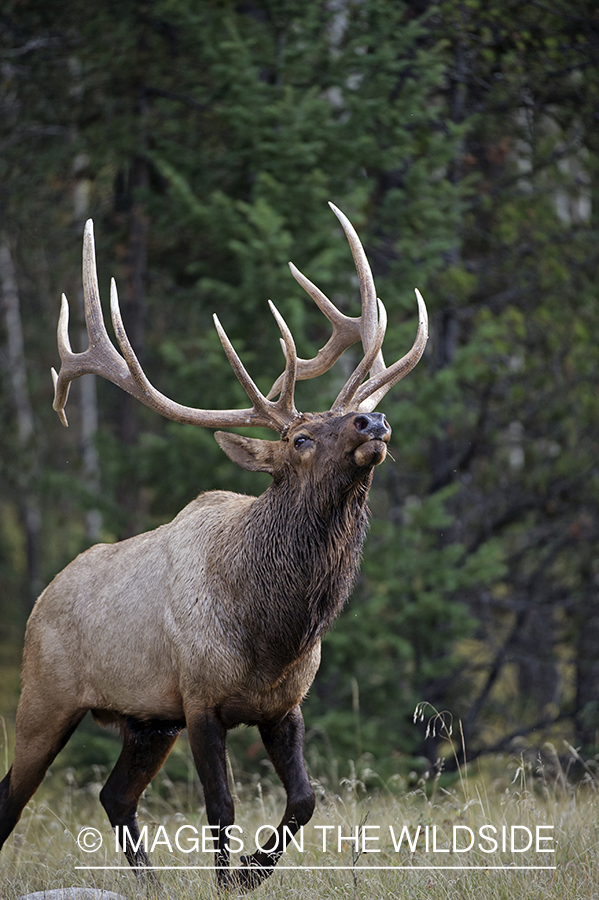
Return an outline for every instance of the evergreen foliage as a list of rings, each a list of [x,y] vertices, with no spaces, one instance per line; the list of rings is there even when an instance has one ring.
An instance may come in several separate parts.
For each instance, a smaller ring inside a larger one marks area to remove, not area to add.
[[[126,327],[153,383],[180,403],[215,409],[246,405],[210,322],[215,310],[259,387],[267,389],[282,368],[277,329],[265,303],[270,296],[290,325],[302,357],[312,356],[327,339],[329,325],[288,273],[290,258],[347,313],[357,313],[357,291],[349,249],[325,202],[332,199],[351,218],[364,243],[389,320],[385,349],[387,361],[406,353],[415,332],[414,286],[422,290],[431,314],[431,345],[422,363],[381,405],[394,430],[391,460],[377,474],[371,500],[374,516],[360,581],[348,608],[324,643],[322,667],[304,710],[313,742],[323,735],[344,758],[370,752],[394,766],[419,753],[434,762],[439,751],[410,721],[416,703],[425,699],[462,717],[470,753],[509,748],[522,736],[539,743],[551,733],[595,753],[599,720],[598,420],[599,116],[599,14],[591,0],[542,4],[507,2],[260,0],[251,3],[138,0],[92,4],[7,0],[0,14],[0,233],[16,269],[32,430],[24,439],[15,403],[14,346],[5,297],[0,335],[2,349],[0,479],[0,643],[9,657],[38,588],[94,539],[114,540],[166,521],[199,492],[217,487],[259,493],[268,479],[233,468],[207,431],[164,422],[106,383],[97,383],[99,429],[86,433],[78,384],[73,389],[66,432],[51,411],[50,365],[56,365],[55,324],[61,291],[71,299],[73,346],[79,345],[80,239],[84,218],[94,217],[101,292],[106,303],[110,274],[118,279]],[[299,409],[327,409],[352,360],[350,351],[328,376],[298,385]]]

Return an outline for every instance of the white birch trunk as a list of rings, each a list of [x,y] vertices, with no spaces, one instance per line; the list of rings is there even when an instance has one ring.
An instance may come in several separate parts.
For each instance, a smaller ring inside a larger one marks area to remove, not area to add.
[[[88,374],[79,378],[79,397],[82,459],[83,459],[83,476],[85,487],[91,496],[99,496],[101,481],[100,461],[95,442],[98,426],[98,415],[96,381],[95,375]],[[89,160],[85,154],[79,154],[74,161],[75,186],[73,194],[74,218],[83,225],[89,214],[89,201],[90,185],[89,178],[85,175]],[[86,537],[92,543],[97,543],[101,538],[102,520],[101,512],[96,508],[90,508],[86,514]],[[87,332],[84,325],[80,333],[80,351],[86,350],[88,344]],[[84,322],[84,303],[82,289],[79,295],[80,314]]]
[[[20,512],[26,536],[27,550],[27,571],[31,598],[36,597],[41,588],[40,573],[40,542],[42,521],[40,503],[35,488],[35,482],[38,474],[39,462],[34,444],[34,417],[27,384],[27,372],[20,307],[20,299],[14,261],[8,239],[0,232],[0,280],[1,300],[6,336],[7,375],[16,416],[18,444],[22,453],[18,488]]]

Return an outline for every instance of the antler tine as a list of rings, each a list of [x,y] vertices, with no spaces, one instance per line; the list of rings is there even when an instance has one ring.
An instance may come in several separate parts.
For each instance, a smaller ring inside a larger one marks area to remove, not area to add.
[[[251,400],[253,401],[255,407],[261,405],[263,397],[257,386],[245,368],[238,355],[234,349],[219,320],[217,314],[213,314],[213,319],[215,327],[224,350],[236,376]]]
[[[89,340],[89,348],[81,353],[73,353],[68,336],[68,301],[63,297],[57,335],[59,351],[62,363],[59,374],[52,370],[55,392],[54,407],[64,425],[68,424],[64,410],[71,381],[87,373],[99,375],[114,383],[148,406],[166,417],[182,423],[219,428],[226,427],[263,426],[282,432],[297,414],[293,405],[293,387],[295,372],[295,348],[288,329],[284,322],[282,329],[288,360],[286,367],[284,396],[276,404],[269,401],[262,395],[243,367],[225,335],[223,345],[237,375],[253,403],[252,409],[234,410],[206,410],[184,406],[171,400],[154,388],[145,375],[126,334],[122,321],[115,281],[111,282],[111,314],[115,332],[122,356],[116,350],[107,334],[102,315],[97,278],[92,223],[91,219],[86,223],[83,246],[83,279],[86,323]],[[219,322],[221,342],[224,334]]]
[[[376,292],[371,270],[363,248],[355,229],[344,214],[333,203],[328,204],[337,217],[347,238],[354,260],[359,281],[362,309],[361,317],[347,317],[328,299],[324,293],[307,278],[290,261],[289,266],[293,276],[314,301],[333,326],[333,334],[313,359],[298,359],[297,380],[306,380],[320,375],[329,370],[346,349],[361,339],[364,352],[368,352],[377,334],[378,324]],[[374,358],[370,371],[374,375],[386,369],[381,351]],[[280,391],[282,383],[281,375],[274,384],[267,396],[271,398]]]
[[[369,350],[378,333],[377,306],[376,290],[370,266],[360,240],[352,224],[342,211],[337,208],[333,203],[329,202],[329,205],[341,224],[351,249],[359,281],[362,304],[362,313],[360,317],[360,331],[365,354]],[[375,357],[371,370],[372,374],[383,370],[385,366],[382,354]]]
[[[72,352],[68,333],[69,311],[68,301],[66,296],[63,292],[61,299],[61,306],[57,330],[57,340],[59,352],[61,360],[65,360]],[[54,396],[53,407],[58,414],[61,422],[65,427],[68,427],[68,421],[64,410],[68,397],[70,386],[70,382],[63,377],[62,382],[53,366],[51,372],[54,388]]]
[[[370,347],[352,373],[336,399],[331,408],[332,412],[344,413],[348,410],[366,374],[370,371],[374,361],[380,352],[385,335],[387,323],[387,317],[385,307],[379,298],[377,302],[379,313],[377,328]]]
[[[223,347],[236,376],[253,402],[253,408],[256,418],[260,417],[261,421],[252,424],[264,424],[281,432],[285,429],[298,413],[293,404],[293,395],[295,380],[295,373],[297,358],[295,352],[295,346],[288,327],[272,303],[269,302],[274,315],[281,330],[284,338],[287,358],[282,391],[278,401],[273,402],[263,395],[247,371],[233,347],[216,314],[213,315],[214,323]]]
[[[298,281],[313,298],[322,311],[333,324],[333,335],[314,360],[298,360],[298,379],[320,374],[328,369],[348,346],[356,342],[358,333],[362,340],[365,355],[347,381],[331,408],[335,412],[346,412],[350,405],[364,412],[373,411],[387,391],[413,369],[424,352],[428,337],[428,318],[425,304],[420,292],[416,290],[419,312],[419,325],[413,348],[401,359],[389,367],[385,366],[381,349],[386,321],[386,313],[381,301],[377,300],[371,270],[357,233],[345,215],[334,204],[328,203],[341,223],[351,248],[358,276],[362,301],[362,313],[359,319],[348,319],[310,282],[290,264],[292,272]],[[280,378],[273,387],[271,394],[280,384]],[[370,371],[370,377],[365,383],[361,383]]]
[[[290,330],[285,321],[276,308],[273,303],[269,300],[269,306],[283,336],[281,339],[286,360],[286,367],[283,376],[283,382],[278,403],[285,409],[289,410],[294,416],[297,414],[294,404],[294,392],[297,373],[298,359],[294,341]]]
[[[318,287],[302,274],[293,263],[289,262],[290,271],[295,279],[313,299],[316,304],[333,326],[333,333],[327,342],[318,352],[315,358],[309,359],[298,358],[296,380],[306,380],[320,375],[329,370],[347,348],[361,339],[360,318],[348,317],[339,310],[335,306]],[[267,395],[269,399],[275,396],[281,390],[283,374],[276,381]]]
[[[68,334],[69,310],[67,297],[63,294],[57,332],[58,347],[62,365],[59,374],[52,368],[52,375],[55,391],[53,407],[58,413],[62,423],[67,427],[68,423],[64,410],[68,397],[71,381],[87,373],[101,374],[128,390],[125,384],[128,374],[126,364],[116,351],[111,343],[105,328],[102,316],[96,269],[93,230],[93,223],[90,218],[85,225],[83,245],[83,282],[86,325],[89,339],[89,348],[80,354],[72,351]]]
[[[428,316],[425,303],[419,290],[415,288],[419,312],[419,321],[417,333],[414,343],[411,349],[405,356],[370,379],[357,390],[354,398],[360,411],[367,412],[374,410],[382,398],[392,386],[407,375],[416,365],[423,355],[428,339]]]

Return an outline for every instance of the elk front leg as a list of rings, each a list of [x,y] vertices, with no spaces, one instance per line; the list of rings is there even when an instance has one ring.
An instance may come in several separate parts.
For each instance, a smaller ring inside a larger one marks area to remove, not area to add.
[[[226,757],[226,729],[214,711],[206,711],[199,714],[187,714],[187,725],[190,744],[196,767],[204,792],[207,818],[210,826],[218,828],[217,845],[215,856],[217,883],[222,887],[232,887],[229,871],[229,855],[228,836],[225,829],[234,823],[234,805],[228,785]]]
[[[264,745],[276,771],[284,786],[287,794],[287,803],[283,817],[276,831],[262,848],[243,860],[243,867],[235,871],[236,886],[242,889],[252,890],[273,873],[275,865],[286,848],[288,835],[293,835],[311,819],[315,804],[315,796],[310,784],[303,755],[305,727],[299,706],[292,709],[283,720],[273,724],[263,724],[259,728]]]

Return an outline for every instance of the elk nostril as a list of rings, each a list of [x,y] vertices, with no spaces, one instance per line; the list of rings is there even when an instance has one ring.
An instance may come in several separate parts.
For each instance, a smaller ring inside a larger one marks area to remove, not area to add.
[[[355,426],[358,431],[363,431],[367,429],[370,425],[370,421],[367,417],[363,416],[358,416],[354,421]]]

